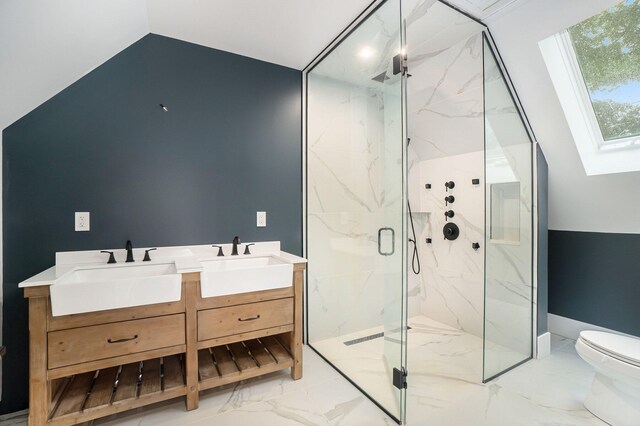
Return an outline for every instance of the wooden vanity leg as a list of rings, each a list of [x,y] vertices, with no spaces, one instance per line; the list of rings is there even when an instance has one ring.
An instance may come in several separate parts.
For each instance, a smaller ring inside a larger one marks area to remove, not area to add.
[[[47,327],[46,322],[47,302],[47,298],[43,297],[32,297],[28,298],[29,308],[29,411],[28,424],[31,426],[40,426],[46,424],[48,416],[50,402],[46,371],[47,365],[47,337],[46,333]]]
[[[198,408],[199,402],[198,363],[197,359],[198,355],[197,340],[197,310],[196,305],[197,299],[198,285],[200,277],[200,273],[193,273],[189,274],[184,274],[186,290],[186,357],[185,361],[187,394],[186,397],[186,406],[188,411],[193,410]]]
[[[291,369],[291,377],[295,380],[301,379],[303,374],[302,367],[302,338],[303,316],[303,276],[305,265],[303,264],[296,264],[294,267],[293,279],[294,295],[294,329],[291,334],[290,351],[293,357],[293,365]]]

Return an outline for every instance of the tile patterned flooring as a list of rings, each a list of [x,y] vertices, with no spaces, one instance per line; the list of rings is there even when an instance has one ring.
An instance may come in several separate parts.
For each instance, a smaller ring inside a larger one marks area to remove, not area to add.
[[[451,327],[422,315],[409,318],[408,347],[409,395],[419,395],[425,392],[425,378],[449,378],[455,382],[480,383],[483,377],[483,343],[482,339],[469,333]],[[375,334],[384,330],[382,326],[312,343],[313,347],[321,353],[343,372],[358,384],[366,392],[392,412],[397,412],[398,397],[395,388],[380,385],[389,381],[388,365],[383,356],[387,343],[381,338],[369,340],[353,345],[346,346],[344,342]],[[487,361],[490,371],[500,371],[499,365],[516,365],[527,357],[490,342],[487,347],[489,356]],[[399,363],[399,345],[392,345],[386,349],[392,358],[396,348]]]
[[[582,403],[594,374],[593,369],[576,354],[573,341],[552,335],[552,354],[546,358],[531,361],[487,384],[478,384],[463,379],[417,373],[409,376],[407,425],[493,425],[499,426],[534,425],[606,425],[583,408]],[[394,421],[387,416],[309,348],[304,346],[304,378],[293,382],[285,371],[203,393],[198,410],[186,413],[183,400],[176,400],[94,421],[92,425],[191,425],[242,426],[333,425],[362,426],[395,425]],[[2,420],[2,426],[26,425],[25,415]]]

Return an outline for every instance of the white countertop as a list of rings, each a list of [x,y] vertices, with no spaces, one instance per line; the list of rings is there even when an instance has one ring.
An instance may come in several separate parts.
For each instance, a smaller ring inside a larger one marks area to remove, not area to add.
[[[134,262],[125,264],[126,250],[122,249],[108,250],[114,252],[117,264],[107,264],[108,254],[100,253],[101,250],[70,252],[56,252],[56,265],[37,274],[19,283],[20,288],[48,285],[53,285],[64,276],[79,269],[122,267],[142,265],[174,263],[178,273],[202,272],[203,268],[200,261],[213,259],[217,258],[218,249],[209,245],[196,245],[198,246],[159,247],[150,253],[152,260],[148,262],[142,262],[146,248],[133,248]],[[252,255],[243,255],[245,244],[239,245],[238,250],[240,254],[231,258],[232,244],[217,244],[222,246],[225,257],[231,259],[257,257],[268,255],[277,257],[284,262],[292,264],[301,263],[307,263],[306,259],[280,250],[280,242],[257,242],[250,248]]]

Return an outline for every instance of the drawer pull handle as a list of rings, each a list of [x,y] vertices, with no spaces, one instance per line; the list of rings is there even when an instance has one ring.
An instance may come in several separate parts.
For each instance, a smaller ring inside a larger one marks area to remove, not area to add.
[[[132,337],[114,340],[113,341],[110,337],[107,342],[111,344],[116,343],[120,343],[129,341],[134,340],[138,338],[138,336],[137,334]]]
[[[243,321],[241,322],[248,321],[252,321],[260,318],[260,315],[257,315],[257,316],[246,318],[238,318],[238,321]]]

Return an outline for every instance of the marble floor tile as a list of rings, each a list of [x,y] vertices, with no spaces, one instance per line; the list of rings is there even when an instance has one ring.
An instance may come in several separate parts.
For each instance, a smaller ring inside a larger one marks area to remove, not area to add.
[[[303,355],[304,370],[303,379],[296,381],[290,379],[289,370],[284,370],[264,376],[201,392],[199,408],[189,412],[185,411],[184,400],[178,399],[162,403],[97,420],[93,424],[110,426],[121,425],[170,425],[178,422],[186,424],[246,407],[253,404],[267,401],[291,393],[302,392],[304,388],[339,377],[338,373],[309,348],[305,345]]]
[[[296,426],[300,425],[309,426],[316,426],[329,425],[328,420],[320,412],[304,392],[293,392],[286,395],[238,408],[221,415],[204,419],[191,423],[182,423],[197,426],[214,425],[253,426]]]
[[[367,426],[382,426],[393,425],[397,424],[344,378],[340,377],[306,389],[306,392],[309,397],[319,408],[323,414],[332,425]]]
[[[551,334],[551,350],[552,352],[571,344],[576,344],[574,343],[576,342],[571,339],[557,335],[553,334]]]
[[[607,425],[589,413],[582,404],[594,374],[593,369],[577,355],[572,340],[552,335],[552,353],[543,359],[530,361],[486,384],[473,380],[417,369],[410,371],[407,393],[407,426],[524,426],[547,425],[603,426]],[[92,425],[149,425],[284,426],[295,425],[316,426],[390,426],[396,423],[307,346],[304,346],[304,378],[294,382],[285,371],[202,393],[199,409],[187,413],[182,398],[94,421]],[[0,419],[1,426],[27,426],[25,413],[14,416],[5,416]],[[415,348],[442,354],[445,349],[434,344],[420,344],[420,331],[409,345]],[[378,343],[367,342],[371,351]],[[384,387],[387,383],[379,382],[379,386]]]

